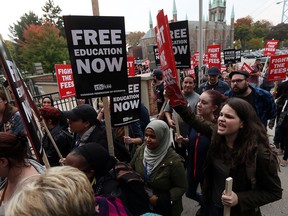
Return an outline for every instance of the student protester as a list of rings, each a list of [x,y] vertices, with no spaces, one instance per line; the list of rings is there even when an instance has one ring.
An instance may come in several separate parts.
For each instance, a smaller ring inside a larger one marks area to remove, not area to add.
[[[225,82],[219,79],[220,74],[221,74],[220,70],[216,67],[215,66],[208,69],[208,80],[200,85],[200,86],[197,91],[198,94],[200,94],[205,91],[210,89],[218,91],[223,94],[230,89],[229,85]]]
[[[75,149],[70,153],[68,155],[64,162],[65,165],[73,166],[86,174],[93,188],[95,196],[104,195],[112,195],[120,198],[133,215],[140,215],[150,211],[149,206],[148,197],[144,189],[144,184],[142,179],[125,164],[117,162],[115,158],[110,156],[109,155],[108,151],[98,144],[96,143],[88,143]]]
[[[56,167],[50,168],[44,173],[36,178],[35,181],[23,187],[11,200],[7,208],[6,215],[13,216],[49,216],[56,215],[91,216],[95,216],[95,200],[92,189],[87,178],[84,173],[72,167],[65,167]]]
[[[246,101],[251,104],[260,119],[265,127],[266,127],[269,119],[273,119],[277,116],[276,105],[273,96],[268,92],[260,88],[254,88],[250,85],[249,84],[249,79],[250,75],[249,73],[245,71],[240,70],[238,71],[234,71],[230,72],[229,76],[231,80],[231,90],[230,90],[224,93],[230,98],[233,97],[237,97],[242,99]]]
[[[199,99],[199,95],[194,91],[196,84],[195,85],[195,80],[192,76],[188,75],[188,76],[184,77],[182,84],[182,93],[192,110],[194,110]],[[172,106],[171,108],[170,103],[169,102],[164,110],[166,119],[169,126],[170,127],[174,129],[176,128],[175,118],[178,118],[179,131],[181,136],[188,139],[189,127],[190,129],[189,125],[186,124],[181,117],[178,117],[177,113],[173,113]],[[175,145],[175,149],[178,154],[180,154],[186,161],[186,147],[185,143],[179,147],[179,145]],[[181,144],[181,140],[178,140],[179,144]]]
[[[42,99],[42,106],[40,107],[54,107],[54,101],[52,97],[50,96],[44,96]],[[59,121],[59,123],[62,129],[68,131],[68,126],[67,119],[64,117],[62,112],[58,109],[59,110],[61,115]]]
[[[0,93],[0,131],[2,132],[6,132],[14,134],[25,134],[26,132],[19,112],[17,108],[9,103],[6,95],[4,91],[1,90]]]
[[[281,183],[277,171],[279,168],[277,157],[272,151],[269,146],[269,142],[266,131],[256,113],[249,103],[239,98],[231,98],[221,110],[216,127],[209,122],[199,118],[187,108],[183,106],[177,106],[173,108],[192,126],[197,126],[198,130],[204,132],[213,139],[207,155],[206,164],[204,168],[204,182],[202,190],[204,201],[209,212],[208,216],[214,216],[223,215],[223,205],[231,207],[231,216],[236,216],[241,215],[250,216],[261,215],[259,207],[277,200],[281,199],[282,195]],[[233,178],[233,184],[231,196],[226,195],[224,191],[225,187],[225,180],[228,176]]]
[[[197,122],[189,129],[189,137],[185,138],[176,134],[176,141],[180,141],[182,143],[187,145],[187,154],[188,152],[186,163],[187,176],[188,188],[186,194],[187,197],[196,201],[200,204],[200,209],[198,210],[196,215],[203,215],[205,210],[204,202],[203,202],[201,194],[197,190],[199,183],[202,189],[204,177],[203,173],[203,169],[209,147],[211,142],[211,138],[207,136],[195,128],[197,128]],[[218,116],[223,104],[226,100],[225,96],[219,92],[214,90],[207,90],[201,94],[196,108],[196,113],[199,118],[216,125]]]
[[[63,111],[64,116],[68,119],[69,127],[71,131],[72,132],[76,134],[76,138],[74,147],[78,147],[85,144],[85,143],[92,142],[96,142],[101,145],[105,148],[107,149],[107,140],[105,128],[103,127],[97,119],[97,113],[91,105],[85,104],[81,104],[74,108],[70,111]]]
[[[43,118],[48,129],[58,148],[60,152],[63,157],[66,157],[71,150],[72,149],[73,141],[73,137],[69,132],[62,129],[59,123],[62,114],[61,113],[57,108],[50,106],[46,106],[39,109],[40,114]],[[59,166],[59,156],[55,148],[46,131],[44,131],[44,135],[42,140],[42,144],[48,159],[50,166]]]
[[[21,190],[23,186],[32,181],[41,173],[45,171],[44,167],[34,160],[28,158],[27,152],[28,144],[27,140],[25,136],[11,134],[6,132],[0,132],[0,176],[7,178],[1,183],[0,190],[0,216],[9,215],[4,211],[8,210],[7,205],[16,193],[17,191]]]
[[[152,120],[147,126],[145,132],[145,144],[139,147],[133,157],[131,164],[132,168],[138,173],[139,173],[144,180],[146,184],[150,204],[153,206],[155,213],[166,216],[173,215],[180,216],[183,210],[182,201],[182,197],[186,190],[187,185],[183,160],[171,147],[171,143],[168,124],[161,120]]]
[[[159,114],[163,105],[165,100],[164,95],[164,83],[162,73],[162,71],[158,69],[155,69],[152,74],[153,78],[152,85],[154,96],[154,98],[157,103],[157,108]]]

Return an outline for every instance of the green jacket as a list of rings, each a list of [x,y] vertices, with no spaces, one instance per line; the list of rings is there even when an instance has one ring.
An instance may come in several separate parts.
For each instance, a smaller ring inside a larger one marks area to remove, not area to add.
[[[182,201],[182,197],[185,192],[187,188],[186,176],[184,167],[183,160],[172,148],[170,148],[160,164],[154,169],[146,182],[148,186],[152,189],[154,194],[160,191],[165,192],[169,192],[169,198],[172,204],[172,216],[180,215],[183,210]],[[144,150],[146,145],[144,144],[138,148],[131,162],[131,165],[134,170],[141,175],[142,178],[145,179],[145,168],[143,164]],[[158,201],[161,199],[159,197]]]

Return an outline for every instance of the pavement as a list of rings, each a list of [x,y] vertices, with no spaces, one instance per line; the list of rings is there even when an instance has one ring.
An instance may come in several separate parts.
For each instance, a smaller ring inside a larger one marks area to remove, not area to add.
[[[271,203],[261,207],[260,208],[262,215],[263,216],[288,216],[288,204],[287,206],[288,200],[288,189],[287,191],[288,185],[288,166],[286,167],[280,167],[279,177],[280,177],[283,190],[283,192],[282,199],[278,201]],[[184,209],[181,215],[184,216],[194,216],[199,207],[197,202],[193,200],[188,198],[184,195],[182,199],[183,201],[183,205]],[[274,129],[272,130],[268,129],[267,133],[269,137],[270,143],[273,143]],[[281,156],[278,158],[281,159]]]

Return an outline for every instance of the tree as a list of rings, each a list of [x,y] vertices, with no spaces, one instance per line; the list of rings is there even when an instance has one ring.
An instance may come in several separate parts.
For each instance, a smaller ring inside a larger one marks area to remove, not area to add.
[[[265,37],[265,39],[273,39],[273,38],[277,40],[282,41],[286,40],[288,37],[288,24],[285,23],[281,23],[271,28],[271,30],[269,31]]]
[[[37,15],[34,12],[30,11],[27,13],[26,13],[19,18],[21,19],[12,25],[9,26],[9,32],[11,33],[10,37],[13,41],[17,41],[18,39],[23,41],[24,40],[23,35],[23,31],[27,26],[31,24],[38,25],[42,25],[41,21]]]
[[[42,8],[42,10],[44,13],[42,18],[44,23],[47,22],[49,22],[57,26],[60,31],[62,36],[66,35],[65,34],[63,20],[62,16],[60,15],[62,11],[62,9],[58,6],[54,6],[54,4],[53,0],[48,0]]]
[[[241,41],[241,45],[242,49],[247,49],[247,42],[252,38],[251,29],[249,26],[245,25],[241,25],[237,27],[235,27],[235,34],[234,32],[235,38],[236,40],[240,40]]]
[[[130,32],[126,37],[126,42],[129,47],[137,46],[138,45],[140,40],[145,34],[146,33],[138,31],[136,32]]]
[[[236,27],[240,26],[245,25],[250,27],[252,25],[253,21],[252,17],[250,16],[245,16],[247,17],[240,18],[236,20],[235,27]]]
[[[263,38],[253,38],[250,40],[249,41],[247,45],[249,49],[251,49],[255,50],[263,48],[263,42],[264,44]]]
[[[62,63],[63,61],[68,59],[68,52],[66,40],[60,35],[60,30],[53,24],[48,22],[41,26],[35,25],[30,25],[23,31],[24,41],[18,41],[18,44],[21,48],[21,56],[25,63],[25,69],[32,73],[33,73],[33,63],[37,62],[41,62],[45,73],[51,73],[54,69],[54,64],[58,63]]]
[[[264,38],[267,33],[270,29],[272,25],[271,22],[270,22],[266,20],[262,20],[260,21],[256,21],[256,22],[252,24],[252,37],[259,38]]]

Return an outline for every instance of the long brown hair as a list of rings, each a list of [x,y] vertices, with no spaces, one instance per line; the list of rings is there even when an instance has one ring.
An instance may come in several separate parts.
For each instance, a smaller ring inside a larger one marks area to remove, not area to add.
[[[264,125],[258,117],[253,107],[247,102],[242,99],[236,98],[232,98],[228,100],[227,105],[231,107],[236,113],[243,123],[243,128],[239,129],[237,136],[234,142],[232,156],[227,157],[227,150],[228,148],[226,144],[225,137],[222,135],[217,134],[217,126],[212,139],[211,150],[213,154],[217,157],[219,157],[225,161],[231,163],[235,165],[243,164],[250,165],[255,162],[255,154],[259,148],[266,148],[270,155],[270,159],[277,160],[276,156],[272,151],[269,146],[269,140]]]
[[[3,157],[8,159],[10,168],[11,167],[16,166],[19,164],[24,164],[26,165],[25,159],[29,158],[28,157],[27,152],[27,145],[28,145],[26,137],[21,135],[17,136],[16,135],[5,132],[0,132],[0,157]]]

